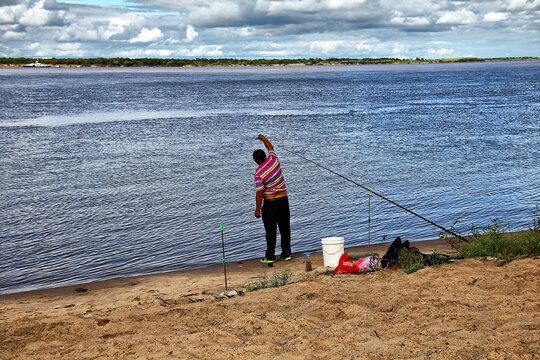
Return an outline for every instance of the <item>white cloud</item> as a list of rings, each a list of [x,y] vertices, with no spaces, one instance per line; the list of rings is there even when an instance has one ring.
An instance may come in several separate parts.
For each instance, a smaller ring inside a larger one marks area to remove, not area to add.
[[[408,46],[404,44],[395,42],[393,45],[392,54],[397,58],[407,58],[406,54],[408,53]]]
[[[25,37],[25,33],[12,31],[6,31],[3,35],[3,39],[7,41],[20,40],[24,39]]]
[[[186,42],[190,42],[194,40],[198,35],[193,26],[189,25],[188,25],[186,29]]]
[[[508,15],[505,13],[495,12],[491,12],[484,15],[483,20],[485,22],[494,22],[503,21],[508,19]]]
[[[15,15],[13,11],[10,7],[0,7],[0,24],[10,24],[15,22]]]
[[[130,49],[128,50],[120,50],[116,52],[117,56],[120,57],[136,58],[140,57],[144,57],[144,49]]]
[[[405,17],[397,16],[393,18],[392,18],[390,22],[390,23],[398,25],[409,26],[413,27],[424,26],[430,25],[430,22],[427,18],[423,17]]]
[[[505,0],[504,3],[503,7],[507,9],[512,11],[533,10],[539,10],[540,8],[540,0]]]
[[[239,4],[233,1],[212,1],[206,6],[193,8],[189,13],[188,18],[191,23],[201,26],[220,26],[218,25],[227,26],[237,24],[242,18],[242,14],[244,10],[240,8],[244,4]]]
[[[366,57],[375,55],[386,54],[383,56],[389,56],[401,58],[408,58],[410,50],[408,45],[404,42],[388,41],[381,41],[376,38],[369,38],[359,41],[346,41],[342,40],[334,41],[312,41],[309,45],[308,53],[313,56],[321,56],[329,55],[333,57],[335,56],[350,57]]]
[[[431,48],[427,50],[428,55],[431,57],[441,57],[448,56],[454,53],[454,50],[450,49],[442,48],[437,49]]]
[[[365,0],[326,0],[326,5],[331,9],[337,9],[350,8],[363,3],[367,1]]]
[[[85,21],[81,21],[81,22],[69,24],[67,27],[58,29],[53,38],[57,41],[67,42],[72,41],[94,41],[107,40],[109,36],[103,36],[104,32],[103,28],[98,30],[94,24]]]
[[[315,12],[321,8],[321,4],[314,0],[307,0],[303,1],[297,0],[286,0],[284,1],[270,1],[268,8],[268,14],[272,15],[276,14],[293,13],[306,13]]]
[[[355,48],[360,51],[364,51],[371,52],[373,49],[373,45],[368,44],[366,41],[363,41],[356,44]]]
[[[81,44],[79,43],[62,43],[57,45],[57,48],[63,51],[69,51],[78,50],[81,48]]]
[[[256,29],[255,29],[252,27],[241,27],[237,32],[239,37],[248,37],[252,36],[256,34]]]
[[[110,19],[109,24],[107,28],[104,32],[104,39],[108,39],[115,35],[123,33],[126,29],[129,24],[130,23],[126,20],[122,18],[114,18]]]
[[[4,25],[0,25],[0,32],[3,31],[17,31],[20,27],[19,25],[15,24],[2,24]]]
[[[446,13],[437,20],[436,24],[470,24],[476,22],[476,16],[473,12],[468,10],[462,9],[463,10],[448,12]]]
[[[42,0],[34,4],[34,6],[26,10],[19,19],[19,23],[23,25],[32,26],[58,26],[62,25],[63,21],[62,19],[65,14],[65,11],[55,11],[45,8],[52,5],[44,0]]]
[[[173,51],[169,50],[161,49],[160,50],[146,49],[144,52],[146,56],[155,57],[168,57],[173,54]]]
[[[285,57],[289,56],[295,53],[288,50],[259,50],[261,51],[257,51],[255,55],[258,57],[273,57],[271,58],[278,57]]]
[[[85,52],[81,49],[81,44],[79,43],[61,43],[56,46],[56,53],[61,56],[79,57],[84,56]]]
[[[87,55],[82,49],[82,44],[78,43],[57,43],[46,41],[48,42],[36,42],[31,44],[26,47],[26,51],[31,51],[33,57],[51,57],[51,53],[55,56],[62,57],[83,57]]]
[[[45,51],[43,45],[38,42],[33,42],[35,43],[29,44],[30,45],[26,46],[27,50],[32,51],[33,55],[37,57],[48,56],[46,49]]]
[[[310,44],[310,51],[319,52],[324,53],[322,54],[327,54],[336,50],[340,47],[341,47],[346,43],[343,41],[337,40],[339,41],[315,41]]]
[[[222,46],[220,45],[204,45],[190,50],[188,49],[184,49],[180,51],[181,56],[194,57],[201,57],[206,56],[210,57],[223,56]]]
[[[138,36],[128,41],[131,43],[146,43],[155,41],[163,37],[163,35],[160,29],[156,27],[152,29],[144,28],[142,29]]]
[[[375,38],[364,40],[359,42],[355,44],[355,49],[359,51],[359,55],[365,54],[366,52],[371,53],[375,52],[378,53],[384,53],[389,55],[391,50],[389,49],[393,49],[396,47],[394,43],[386,43],[382,42]]]
[[[118,52],[118,56],[125,57],[133,58],[150,57],[170,57],[175,55],[174,51],[166,49],[131,49],[129,50],[123,50]]]

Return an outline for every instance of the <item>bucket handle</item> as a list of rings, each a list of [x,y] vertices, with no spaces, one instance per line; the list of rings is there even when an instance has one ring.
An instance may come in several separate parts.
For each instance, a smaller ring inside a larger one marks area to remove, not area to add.
[[[332,253],[330,253],[326,251],[323,249],[322,248],[323,252],[324,253],[325,253],[329,255],[334,255],[343,250],[344,250],[344,247],[341,248],[336,251]]]

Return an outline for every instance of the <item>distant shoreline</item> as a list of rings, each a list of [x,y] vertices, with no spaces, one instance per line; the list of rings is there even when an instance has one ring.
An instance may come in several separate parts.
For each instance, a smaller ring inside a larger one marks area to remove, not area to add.
[[[485,58],[472,57],[441,59],[427,59],[423,58],[409,59],[387,58],[365,58],[361,59],[343,58],[334,58],[322,59],[318,58],[302,59],[243,59],[225,58],[207,59],[203,58],[193,59],[129,58],[89,58],[73,59],[67,58],[63,59],[51,58],[0,58],[0,67],[55,67],[59,68],[68,67],[233,67],[256,66],[313,66],[336,65],[364,65],[387,64],[425,64],[481,62],[520,61],[540,60],[540,57],[519,57]],[[31,66],[38,63],[44,66]]]

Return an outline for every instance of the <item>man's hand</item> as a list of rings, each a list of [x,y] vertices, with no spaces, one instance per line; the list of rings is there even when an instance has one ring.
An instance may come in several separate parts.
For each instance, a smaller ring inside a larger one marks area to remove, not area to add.
[[[260,218],[261,216],[260,209],[257,209],[255,212],[255,216],[256,218]]]

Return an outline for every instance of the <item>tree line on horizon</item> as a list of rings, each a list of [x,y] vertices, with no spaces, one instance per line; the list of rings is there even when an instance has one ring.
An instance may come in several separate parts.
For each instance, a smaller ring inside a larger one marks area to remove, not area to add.
[[[538,57],[512,57],[490,58],[469,57],[445,59],[428,59],[422,58],[410,59],[388,58],[364,58],[360,59],[348,58],[331,58],[323,59],[319,58],[279,59],[252,59],[218,58],[177,59],[159,58],[123,58],[119,57],[111,58],[105,58],[101,57],[93,58],[36,58],[19,57],[15,58],[0,58],[0,65],[22,66],[28,64],[38,61],[45,64],[53,66],[72,66],[95,67],[183,67],[190,66],[194,67],[215,66],[268,66],[291,65],[349,65],[372,64],[400,64],[423,63],[444,63],[467,62],[501,61],[520,60],[538,60]]]

